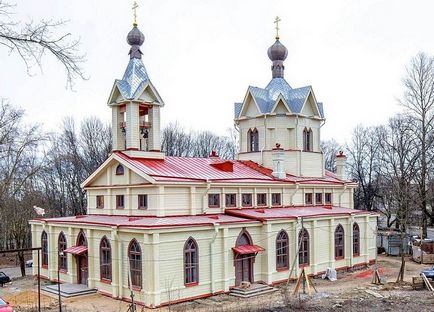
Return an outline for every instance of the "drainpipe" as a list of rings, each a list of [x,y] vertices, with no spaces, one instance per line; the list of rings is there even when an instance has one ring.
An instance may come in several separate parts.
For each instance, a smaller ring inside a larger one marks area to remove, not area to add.
[[[299,188],[299,183],[296,183],[295,186],[295,188],[292,194],[290,195],[291,197],[289,198],[291,198],[290,202],[292,206],[293,204],[293,197],[297,192]]]
[[[203,196],[202,201],[203,208],[202,211],[204,213],[206,213],[207,209],[207,207],[205,203],[205,197],[208,193],[210,189],[211,185],[211,181],[210,183],[209,179],[206,179],[207,187]]]
[[[215,292],[215,279],[214,274],[215,276],[214,267],[214,245],[219,229],[219,223],[214,223],[214,233],[210,243],[210,262],[211,282],[211,294],[214,294]]]
[[[265,150],[266,146],[266,142],[267,132],[266,134],[267,129],[266,122],[267,116],[265,113],[264,118],[264,144],[261,150],[261,164],[262,166],[264,162],[263,159],[263,151]]]
[[[342,191],[339,195],[339,207],[343,206],[342,205],[342,199],[341,199],[343,194],[344,194],[347,189],[347,183],[344,183],[344,189]]]

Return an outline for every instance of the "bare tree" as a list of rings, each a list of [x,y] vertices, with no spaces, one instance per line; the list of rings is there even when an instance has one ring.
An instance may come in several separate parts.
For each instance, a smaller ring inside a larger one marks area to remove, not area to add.
[[[433,212],[428,210],[427,191],[427,181],[429,177],[429,164],[433,159],[429,152],[433,147],[434,142],[432,134],[434,130],[434,58],[422,53],[420,53],[411,60],[410,64],[406,69],[406,75],[403,80],[405,89],[403,98],[401,103],[412,117],[416,126],[414,127],[415,137],[420,154],[418,161],[419,169],[416,173],[415,177],[418,184],[418,191],[420,198],[420,209],[422,212],[422,227],[424,236],[426,238],[428,222],[432,225],[434,222],[434,216]]]
[[[336,140],[332,139],[331,140],[323,141],[321,143],[321,149],[323,153],[324,159],[325,169],[330,171],[332,172],[336,172],[336,161],[335,163],[337,153],[341,150],[342,150],[342,147]]]
[[[406,231],[411,218],[412,207],[415,203],[415,189],[412,184],[414,176],[418,169],[416,165],[420,150],[415,145],[415,133],[413,130],[414,125],[411,117],[399,115],[390,119],[388,125],[382,133],[380,140],[381,150],[381,175],[384,182],[383,186],[388,187],[385,191],[389,193],[391,199],[389,203],[391,207],[387,207],[396,212],[396,228],[400,230],[401,241],[400,245],[401,265],[397,281],[401,283],[404,279],[405,266],[404,247]]]
[[[351,177],[357,181],[358,187],[355,192],[355,204],[356,208],[368,210],[370,211],[374,209],[375,200],[378,198],[379,184],[378,176],[379,170],[379,139],[381,128],[377,127],[365,127],[358,125],[353,132],[351,142],[347,147],[348,153],[348,161]]]
[[[26,66],[29,74],[31,74],[34,67],[42,68],[42,59],[48,53],[55,57],[62,65],[66,73],[67,86],[72,86],[74,80],[77,78],[85,79],[83,70],[81,66],[84,61],[84,56],[78,53],[79,40],[71,39],[71,34],[61,32],[67,21],[49,19],[36,22],[31,20],[25,23],[18,22],[12,19],[15,6],[3,0],[0,0],[0,45],[9,50],[11,54],[15,53],[22,59]]]

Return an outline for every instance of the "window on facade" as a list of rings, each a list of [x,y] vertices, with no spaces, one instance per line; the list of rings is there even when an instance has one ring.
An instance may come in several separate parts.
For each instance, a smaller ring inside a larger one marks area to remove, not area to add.
[[[279,193],[272,193],[272,206],[280,206],[281,204],[281,194]]]
[[[208,194],[208,206],[211,208],[216,208],[220,207],[220,194]]]
[[[299,236],[299,244],[300,242],[299,251],[299,266],[308,266],[309,264],[310,259],[309,254],[309,236],[308,231],[304,228],[300,231]]]
[[[46,232],[44,230],[41,235],[41,246],[42,250],[41,251],[42,265],[47,266],[48,264],[48,236]]]
[[[322,193],[316,193],[315,196],[315,203],[317,204],[321,204],[323,203],[322,198]]]
[[[242,206],[245,207],[251,207],[252,205],[252,194],[242,194]]]
[[[59,251],[58,258],[58,262],[59,268],[60,270],[67,271],[67,256],[65,252],[64,254],[64,251],[67,247],[67,243],[66,238],[63,232],[62,231],[59,235],[58,242],[58,253]]]
[[[199,279],[198,278],[198,272],[199,274],[198,267],[199,269],[198,262],[198,248],[197,244],[193,238],[189,238],[185,244],[184,249],[184,283],[187,284],[198,283]]]
[[[360,254],[360,229],[357,223],[354,223],[353,226],[353,256],[359,256]]]
[[[225,197],[225,206],[228,207],[235,207],[237,206],[236,199],[236,194],[226,194]]]
[[[97,195],[96,198],[96,208],[100,208],[100,209],[104,208],[104,196],[102,195]]]
[[[331,204],[332,202],[332,194],[330,193],[325,193],[325,204]]]
[[[111,251],[111,247],[110,243],[106,237],[105,237],[101,240],[100,247],[100,277],[101,279],[111,281],[112,279],[112,267],[111,262],[112,264]]]
[[[345,255],[344,254],[344,230],[342,226],[343,225],[338,225],[335,230],[335,258],[338,259],[343,259]]]
[[[123,209],[124,207],[124,195],[116,195],[116,208],[119,209]]]
[[[289,265],[288,266],[289,250],[289,243],[288,234],[283,230],[281,230],[277,236],[276,241],[276,269],[288,269]]]
[[[313,139],[313,134],[311,129],[309,129],[305,128],[303,132],[303,150],[306,151],[312,151]]]
[[[259,193],[261,194],[257,194],[257,206],[266,206],[267,204],[267,194],[263,193]]]
[[[250,152],[255,152],[259,151],[259,136],[258,131],[255,127],[252,131],[252,129],[249,129],[248,133],[249,149]]]
[[[80,230],[77,240],[77,245],[80,246],[87,246],[87,240],[85,235],[83,231],[84,230]]]
[[[305,193],[305,204],[310,204],[314,203],[312,201],[312,195],[313,197],[312,193]]]
[[[130,269],[131,281],[131,285],[134,287],[142,288],[142,260],[141,249],[139,244],[135,239],[130,243],[129,250]]]
[[[138,196],[138,209],[147,209],[148,205],[148,199],[146,194],[141,194],[139,195]]]
[[[124,168],[120,163],[116,168],[116,175],[123,175],[124,173]]]

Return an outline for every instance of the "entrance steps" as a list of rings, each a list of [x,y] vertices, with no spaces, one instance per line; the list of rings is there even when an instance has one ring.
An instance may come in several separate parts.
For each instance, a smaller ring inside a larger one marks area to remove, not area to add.
[[[231,289],[229,295],[244,298],[248,298],[265,294],[277,291],[277,289],[272,287],[265,284],[264,284],[255,283],[250,285],[250,287],[244,288],[239,287],[235,287]]]
[[[67,298],[85,295],[93,294],[97,292],[97,289],[93,288],[93,289],[89,288],[85,285],[79,284],[72,284],[66,283],[60,285],[60,295],[65,298]],[[58,295],[58,286],[59,285],[56,284],[48,286],[42,288],[42,290],[52,294]]]

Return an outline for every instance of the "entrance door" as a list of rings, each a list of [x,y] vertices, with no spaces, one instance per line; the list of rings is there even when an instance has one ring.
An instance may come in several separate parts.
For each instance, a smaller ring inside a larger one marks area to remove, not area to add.
[[[235,267],[236,275],[236,279],[235,283],[237,287],[241,282],[244,281],[248,282],[253,283],[253,273],[252,275],[253,269],[252,271],[253,260],[254,254],[246,254],[244,255],[238,255],[236,259],[235,260],[236,264]]]
[[[83,254],[78,257],[78,283],[80,284],[87,285],[88,277],[88,258],[87,254]]]

